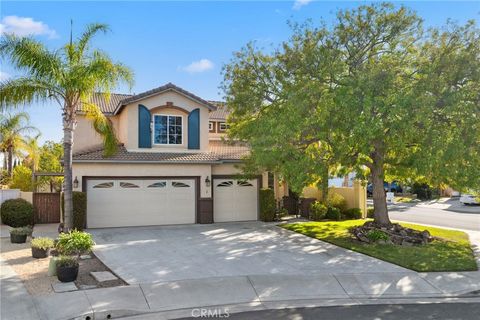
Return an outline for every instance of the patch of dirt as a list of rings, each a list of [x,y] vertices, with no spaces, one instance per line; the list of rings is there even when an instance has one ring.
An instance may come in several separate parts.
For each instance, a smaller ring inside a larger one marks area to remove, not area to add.
[[[40,295],[49,294],[54,292],[51,285],[59,282],[56,276],[48,276],[48,269],[50,257],[43,259],[36,259],[31,257],[30,237],[25,244],[11,244],[9,238],[1,238],[0,249],[1,256],[13,269],[23,281],[28,292],[33,295]],[[118,280],[110,281],[102,283],[98,283],[90,274],[91,271],[110,271],[94,254],[90,254],[92,258],[79,261],[79,274],[75,283],[79,289],[81,285],[94,285],[99,288],[102,287],[110,287],[127,285],[127,283],[119,278]]]

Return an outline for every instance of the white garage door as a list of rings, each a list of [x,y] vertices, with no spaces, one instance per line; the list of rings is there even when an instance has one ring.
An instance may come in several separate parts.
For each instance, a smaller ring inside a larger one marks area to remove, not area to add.
[[[214,222],[239,221],[257,220],[258,202],[258,191],[257,180],[246,180],[246,181],[231,179],[214,179]]]
[[[146,180],[112,179],[93,180],[89,179],[87,183],[87,226],[90,228],[136,226],[173,224],[186,224],[195,223],[195,180],[174,179],[170,180],[160,179],[156,180],[150,179]]]

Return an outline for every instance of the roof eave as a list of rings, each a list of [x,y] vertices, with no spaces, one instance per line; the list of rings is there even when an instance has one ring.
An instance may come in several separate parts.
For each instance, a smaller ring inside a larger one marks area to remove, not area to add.
[[[143,164],[156,164],[160,163],[165,164],[217,164],[222,162],[219,160],[197,161],[168,161],[158,160],[150,161],[144,160],[140,161],[130,160],[111,160],[105,159],[107,160],[72,160],[72,163],[120,163]]]

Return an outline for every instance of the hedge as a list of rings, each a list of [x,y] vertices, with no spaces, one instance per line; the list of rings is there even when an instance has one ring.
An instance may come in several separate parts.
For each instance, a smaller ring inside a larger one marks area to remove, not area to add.
[[[2,223],[15,228],[24,226],[33,225],[33,213],[34,209],[32,204],[27,201],[23,199],[9,199],[2,203],[0,210]]]
[[[72,195],[73,197],[73,228],[79,230],[83,230],[86,226],[87,200],[86,193],[82,192],[78,192],[74,191]],[[62,194],[62,211],[64,214],[64,194]]]
[[[346,210],[342,213],[342,216],[347,219],[361,219],[362,217],[362,212],[360,208],[351,208]]]
[[[260,200],[260,219],[265,222],[270,222],[274,221],[275,215],[275,209],[276,207],[275,202],[274,191],[271,189],[261,189],[259,194]]]
[[[323,203],[319,201],[314,201],[310,206],[310,216],[311,220],[318,221],[325,219],[328,209]]]

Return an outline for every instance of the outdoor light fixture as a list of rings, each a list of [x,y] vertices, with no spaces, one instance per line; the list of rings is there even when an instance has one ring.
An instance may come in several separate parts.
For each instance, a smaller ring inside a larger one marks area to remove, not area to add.
[[[210,187],[211,182],[209,178],[209,176],[207,176],[205,180],[205,183],[207,187]]]
[[[73,182],[73,186],[75,189],[78,188],[79,181],[78,180],[76,176]]]

